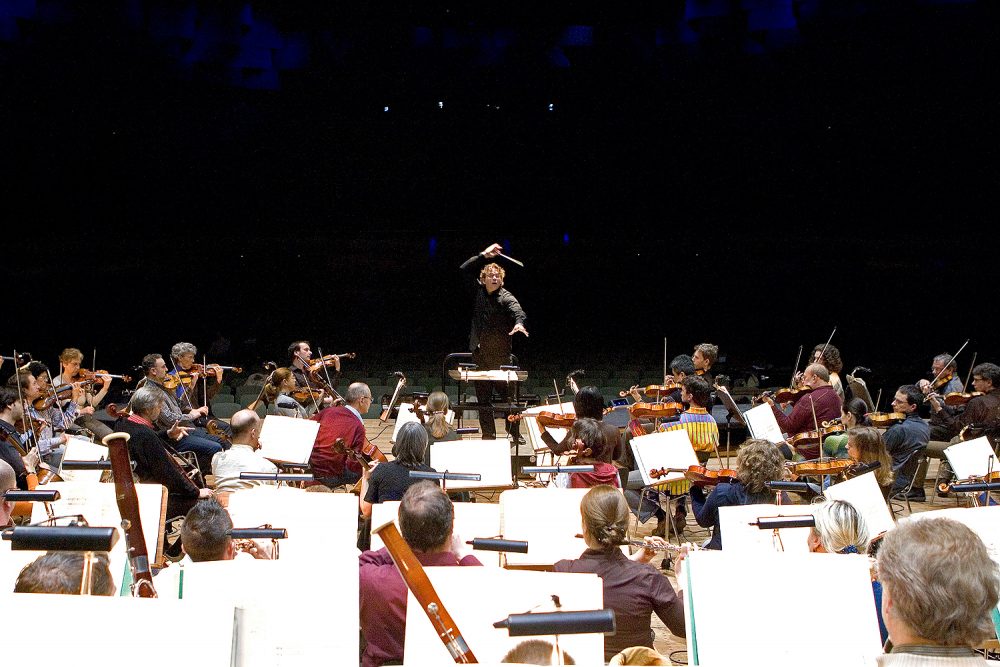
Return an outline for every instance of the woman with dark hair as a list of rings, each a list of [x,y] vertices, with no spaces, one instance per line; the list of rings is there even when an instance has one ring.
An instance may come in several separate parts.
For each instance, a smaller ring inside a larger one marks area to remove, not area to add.
[[[624,555],[619,546],[626,538],[629,519],[629,509],[623,494],[609,485],[599,485],[588,491],[581,501],[582,531],[587,548],[578,559],[558,561],[554,566],[555,572],[595,573],[602,578],[604,607],[615,611],[616,633],[605,638],[605,660],[609,660],[624,649],[635,646],[653,647],[653,633],[650,626],[651,614],[655,613],[672,633],[680,638],[686,636],[683,604],[665,576],[649,564],[656,552],[650,548],[643,548],[630,558]],[[649,547],[665,545],[665,540],[657,537],[646,537]]]
[[[594,465],[593,472],[569,473],[569,488],[588,488],[603,484],[611,485],[616,488],[621,488],[618,470],[612,462],[611,456],[613,451],[607,444],[599,422],[591,418],[581,418],[577,417],[567,437],[574,443],[574,449],[583,453],[574,460],[577,465]]]
[[[719,508],[726,506],[738,506],[773,502],[774,494],[765,486],[768,481],[779,481],[783,479],[785,468],[783,455],[776,445],[766,440],[758,439],[749,439],[741,446],[736,461],[737,482],[718,484],[707,497],[701,486],[691,486],[690,493],[696,521],[701,527],[713,527],[713,536],[705,548],[710,549],[723,549],[719,515]]]
[[[826,437],[823,442],[824,455],[833,458],[849,458],[847,449],[848,443],[847,431],[853,428],[867,424],[867,406],[861,398],[852,398],[844,403],[840,419],[845,432]]]
[[[422,480],[409,477],[410,470],[434,472],[433,468],[423,463],[427,444],[427,435],[422,425],[418,422],[408,422],[402,426],[392,450],[394,460],[376,465],[363,473],[360,497],[360,511],[363,516],[370,518],[373,504],[388,501],[401,500],[408,487]]]
[[[578,391],[573,399],[574,413],[577,419],[588,418],[596,421],[605,441],[603,450],[611,452],[608,461],[620,459],[622,452],[622,446],[618,427],[602,422],[605,405],[605,401],[597,386],[585,386]],[[557,441],[544,427],[541,431],[542,439],[554,454],[560,455],[573,448],[574,444],[568,432],[562,441]]]

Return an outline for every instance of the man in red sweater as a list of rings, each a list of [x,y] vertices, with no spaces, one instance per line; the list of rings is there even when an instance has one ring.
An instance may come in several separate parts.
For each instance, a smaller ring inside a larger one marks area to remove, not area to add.
[[[367,438],[362,416],[370,409],[372,402],[371,390],[365,383],[356,382],[349,386],[345,396],[346,405],[324,408],[311,418],[321,424],[315,440],[310,458],[310,463],[315,480],[331,488],[346,484],[353,484],[361,479],[361,468],[357,461],[335,445],[337,439],[342,437],[345,446],[360,454]]]
[[[807,366],[802,377],[802,385],[812,388],[811,392],[803,394],[795,404],[791,412],[787,416],[770,397],[765,396],[764,400],[769,404],[780,428],[789,437],[814,429],[815,425],[841,417],[842,400],[830,384],[830,373],[822,364],[815,363]],[[797,448],[797,453],[801,454],[807,459],[817,458],[819,454],[819,446],[814,444]]]

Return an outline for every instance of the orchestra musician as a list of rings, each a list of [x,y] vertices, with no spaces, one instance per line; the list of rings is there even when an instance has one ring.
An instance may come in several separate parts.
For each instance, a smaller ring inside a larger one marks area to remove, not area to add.
[[[140,388],[148,387],[162,395],[162,405],[157,417],[153,422],[160,429],[165,431],[176,425],[184,427],[184,435],[177,440],[176,449],[181,452],[190,451],[196,454],[201,471],[210,471],[213,456],[227,447],[228,443],[216,436],[210,434],[197,424],[205,422],[208,412],[208,406],[203,406],[183,411],[173,391],[163,386],[168,374],[166,363],[160,354],[147,354],[141,362],[145,377],[140,383]]]
[[[3,495],[9,490],[18,489],[18,481],[14,469],[4,460],[0,458],[0,528],[4,528],[11,524],[11,514],[14,508],[14,503],[3,499]]]
[[[829,374],[829,383],[842,401],[845,397],[845,389],[838,373],[844,368],[839,349],[835,346],[828,343],[816,345],[813,349],[813,363],[818,363],[825,367]]]
[[[737,481],[720,483],[707,496],[700,486],[692,485],[689,491],[696,520],[699,526],[713,529],[712,538],[704,548],[719,549],[723,548],[718,508],[726,506],[738,506],[762,503],[770,503],[774,501],[774,495],[766,486],[766,482],[783,480],[786,462],[778,446],[764,439],[748,439],[738,451],[735,467],[737,474]]]
[[[181,545],[185,556],[182,562],[230,561],[237,557],[238,553],[236,544],[230,534],[234,526],[228,511],[213,497],[196,503],[186,514],[181,530]],[[263,560],[270,560],[271,556],[270,551],[266,546],[260,545],[255,542],[246,553],[251,557]]]
[[[40,556],[26,566],[20,571],[14,587],[14,593],[25,593],[79,595],[82,589],[85,554],[81,552],[65,551],[50,551]],[[110,568],[109,559],[107,552],[98,552],[91,555],[90,595],[116,596],[117,590]]]
[[[75,421],[77,425],[92,432],[98,442],[113,432],[109,427],[93,416],[110,389],[112,377],[105,375],[100,375],[103,383],[100,389],[94,394],[91,386],[81,386],[81,394],[76,400],[78,407],[78,415]],[[61,371],[55,382],[56,386],[78,382],[74,378],[80,370],[83,359],[83,354],[78,348],[65,348],[59,356]],[[64,410],[70,399],[60,402]]]
[[[423,461],[425,465],[430,466],[430,450],[433,443],[460,440],[461,436],[457,431],[447,420],[447,414],[450,408],[450,401],[446,393],[439,391],[429,393],[424,410],[426,414],[423,425],[428,437],[428,442]]]
[[[578,416],[570,429],[567,438],[572,442],[571,449],[582,453],[575,457],[574,465],[594,465],[594,472],[572,472],[568,474],[567,484],[569,488],[589,488],[601,485],[608,485],[614,488],[622,488],[618,469],[614,464],[614,444],[608,442],[601,423],[594,419]],[[589,449],[590,453],[584,453]]]
[[[364,551],[359,557],[360,622],[365,646],[361,661],[361,667],[377,667],[388,662],[401,662],[403,658],[408,589],[387,549],[383,548],[377,551]],[[481,562],[473,555],[463,539],[454,533],[454,507],[447,495],[439,486],[427,479],[406,489],[399,507],[399,525],[401,534],[422,566],[482,566]]]
[[[240,472],[278,473],[278,468],[274,463],[264,457],[260,452],[259,434],[261,429],[262,421],[255,411],[246,409],[234,413],[230,421],[232,444],[228,450],[220,451],[212,457],[211,470],[215,480],[215,492],[230,492],[263,484],[272,484],[272,482],[240,479]]]
[[[150,383],[133,393],[130,403],[132,414],[120,417],[115,426],[115,431],[129,433],[128,448],[130,457],[134,464],[134,474],[140,482],[161,484],[168,489],[167,518],[184,516],[199,499],[211,497],[211,490],[199,487],[180,466],[173,457],[174,453],[171,442],[176,443],[183,439],[189,429],[176,422],[167,430],[157,432],[155,424],[160,423],[160,416],[166,400],[163,396],[172,396]]]
[[[29,490],[29,475],[35,472],[35,465],[38,459],[37,449],[33,448],[28,452],[28,436],[17,431],[14,425],[23,418],[23,405],[18,399],[16,392],[6,387],[0,387],[0,430],[4,431],[0,438],[0,460],[5,461],[14,471],[16,482],[16,487],[20,490]],[[22,451],[26,452],[25,456],[21,455]],[[16,447],[13,443],[19,443]]]
[[[603,421],[605,401],[603,396],[598,388],[594,386],[586,386],[579,389],[573,399],[574,413],[577,419],[588,418],[598,422],[605,441],[601,451],[611,451],[612,460],[619,460],[623,454],[623,449],[618,428]],[[546,429],[541,428],[541,438],[552,452],[557,455],[562,455],[575,444],[568,432],[562,441],[557,441]]]
[[[974,391],[983,395],[971,397],[962,410],[946,406],[940,394],[932,392],[927,396],[931,409],[929,442],[926,451],[927,457],[941,459],[941,469],[938,474],[938,478],[947,478],[950,474],[950,467],[944,457],[943,451],[951,444],[960,440],[963,429],[968,428],[976,433],[981,432],[988,437],[994,449],[1000,446],[1000,391],[995,391],[1000,385],[1000,366],[987,362],[976,365],[972,370],[972,382]]]
[[[947,378],[946,382],[939,389],[934,390],[930,379],[921,379],[916,383],[925,396],[935,391],[941,395],[946,395],[953,392],[962,392],[963,384],[957,373],[957,363],[952,355],[948,353],[943,353],[933,357],[931,368],[931,378],[939,377],[943,380]]]
[[[769,404],[780,429],[789,437],[814,429],[816,424],[832,420],[840,416],[842,403],[840,397],[830,385],[830,376],[827,368],[820,364],[814,363],[807,366],[802,376],[802,385],[812,388],[812,391],[802,395],[794,405],[790,414],[786,415],[770,396],[764,395],[763,400]],[[816,444],[799,448],[797,452],[807,459],[818,458],[819,448]],[[790,458],[792,453],[788,445],[783,445],[783,452]]]
[[[681,388],[685,379],[696,374],[694,365],[691,356],[682,354],[674,357],[669,364],[670,372],[664,379],[664,385],[675,384],[679,387],[667,393],[656,397],[659,402],[670,403],[668,402],[681,403],[683,399]],[[628,445],[633,433],[637,433],[641,430],[648,434],[653,432],[654,428],[653,421],[645,418],[631,420],[625,431],[624,440],[625,450],[629,449]],[[639,387],[633,387],[630,392],[635,402],[641,402],[645,400],[639,392]]]
[[[897,389],[892,402],[892,410],[906,415],[905,419],[889,427],[883,436],[886,449],[892,460],[892,467],[895,477],[891,493],[894,496],[906,490],[910,483],[911,476],[918,471],[905,469],[913,466],[904,465],[928,447],[930,428],[919,415],[918,410],[923,400],[922,392],[914,385],[903,385]],[[925,498],[922,476],[918,475],[908,497],[912,500],[923,502]]]
[[[878,429],[868,426],[856,426],[846,431],[848,457],[862,464],[879,462],[879,466],[874,472],[875,478],[886,501],[890,496],[895,478],[891,459],[887,450],[881,433]]]
[[[852,504],[842,500],[830,500],[816,505],[813,512],[815,522],[807,539],[807,544],[810,552],[817,553],[856,554],[864,555],[868,552],[870,537],[866,522],[863,517]],[[878,622],[883,644],[888,636],[881,613],[882,586],[878,580],[873,580],[872,584],[874,600],[878,614]]]
[[[308,399],[309,405],[303,405],[290,395],[298,386],[295,375],[292,369],[287,367],[281,367],[274,370],[268,378],[263,389],[263,398],[267,406],[267,414],[271,414],[297,418],[307,418],[316,412],[316,406]]]
[[[350,384],[345,395],[346,405],[326,407],[310,418],[320,423],[310,458],[310,464],[316,481],[330,488],[346,484],[353,484],[361,479],[361,466],[354,458],[336,448],[335,444],[338,438],[343,438],[346,447],[352,449],[360,455],[366,440],[366,432],[362,415],[369,410],[373,402],[370,389],[367,384],[357,382]]]
[[[218,392],[221,386],[223,377],[223,370],[217,366],[206,369],[206,384],[201,382],[202,377],[197,370],[192,371],[198,350],[192,343],[180,342],[172,346],[170,354],[175,366],[168,371],[168,375],[179,375],[181,380],[175,389],[175,398],[181,406],[192,409],[196,406],[208,406],[210,401]]]
[[[43,462],[56,468],[62,460],[69,437],[65,432],[65,426],[77,416],[77,405],[75,400],[80,394],[79,383],[74,383],[72,394],[74,400],[62,411],[57,404],[45,410],[38,410],[32,404],[34,400],[47,394],[50,386],[47,366],[38,362],[30,362],[7,381],[9,386],[16,391],[18,383],[25,403],[24,412],[28,423],[34,422],[36,426],[40,426],[36,440],[38,452]]]
[[[866,425],[868,408],[866,403],[861,398],[851,398],[843,404],[840,420],[845,432],[829,435],[823,439],[823,455],[831,458],[848,458],[848,432],[855,427]]]
[[[710,387],[714,385],[714,380],[711,370],[713,365],[718,359],[719,346],[709,343],[702,343],[694,346],[692,357],[692,363],[695,370],[695,374],[699,375]]]
[[[461,265],[461,269],[471,272],[478,270],[471,327],[469,349],[479,370],[493,370],[512,363],[512,337],[516,332],[528,336],[524,323],[527,317],[517,299],[504,287],[505,269],[496,263],[484,262],[501,254],[502,246],[494,243],[475,256],[471,257]],[[512,384],[505,382],[476,381],[475,386],[481,434],[483,439],[495,439],[495,428],[493,398],[495,393],[508,404],[512,401]],[[505,422],[507,430],[515,442],[520,442],[519,422]]]
[[[657,552],[653,549],[643,547],[630,558],[621,553],[619,545],[626,540],[629,521],[629,507],[621,491],[607,485],[592,487],[581,500],[582,531],[587,548],[578,559],[557,561],[554,566],[555,572],[594,573],[603,579],[604,607],[615,611],[616,633],[605,637],[605,661],[625,649],[634,646],[653,647],[654,636],[651,627],[651,614],[655,613],[669,630],[677,637],[686,637],[683,603],[665,576],[649,564]],[[661,537],[644,538],[650,548],[667,544]]]
[[[886,533],[878,553],[878,576],[883,588],[881,610],[891,645],[890,653],[876,657],[880,667],[946,667],[990,664],[973,649],[996,634],[990,613],[996,609],[1000,590],[996,565],[981,538],[965,525],[945,517],[903,521]]]
[[[407,489],[422,480],[409,477],[410,470],[437,472],[430,466],[423,463],[428,444],[425,428],[418,422],[408,422],[401,427],[392,450],[394,460],[379,464],[363,472],[361,492],[359,498],[361,514],[367,518],[371,517],[373,504],[401,500]]]
[[[313,360],[310,341],[300,340],[291,343],[288,348],[288,352],[291,363],[291,369],[295,379],[296,387],[315,389],[320,388],[315,380],[311,378],[309,363]],[[341,371],[340,357],[333,356],[333,369],[330,373],[331,386],[336,389]],[[308,397],[299,402],[306,408],[310,415],[316,412],[316,406],[312,399]],[[333,403],[333,396],[325,395],[319,403],[320,407],[327,407]]]

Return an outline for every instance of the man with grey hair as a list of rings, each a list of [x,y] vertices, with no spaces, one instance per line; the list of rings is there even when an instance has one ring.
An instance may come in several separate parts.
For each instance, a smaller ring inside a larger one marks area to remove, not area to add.
[[[232,430],[232,445],[230,449],[215,454],[212,460],[212,473],[215,478],[215,492],[229,492],[269,483],[267,482],[240,479],[240,472],[278,473],[277,466],[261,455],[259,437],[262,421],[255,411],[245,409],[235,413],[230,420],[230,426]]]
[[[880,666],[932,666],[987,665],[986,661],[972,648],[994,635],[991,613],[996,609],[1000,592],[1000,574],[983,541],[964,524],[945,518],[912,518],[901,522],[896,529],[887,532],[878,554],[878,571],[883,590],[881,607],[891,646],[890,652],[878,658]]]
[[[801,395],[787,416],[770,396],[765,395],[764,400],[770,405],[779,427],[789,437],[814,429],[815,424],[841,417],[841,399],[831,385],[829,371],[820,363],[814,363],[807,366],[802,377],[802,385],[812,390]],[[817,458],[819,454],[819,443],[796,448],[796,452],[807,459]],[[786,444],[781,446],[786,458],[790,458],[792,451]]]
[[[332,488],[343,484],[353,484],[361,479],[361,466],[353,455],[349,455],[347,449],[352,450],[358,456],[365,456],[362,452],[367,440],[363,416],[371,407],[373,401],[370,389],[366,383],[356,382],[349,386],[345,395],[346,405],[326,407],[310,418],[321,423],[316,437],[310,459],[313,475],[318,482]],[[337,444],[338,438],[343,440],[343,446]]]
[[[175,365],[168,373],[175,376],[179,373],[190,374],[190,385],[179,383],[175,390],[175,397],[181,405],[190,409],[194,409],[194,405],[205,406],[218,392],[221,386],[223,378],[223,370],[218,367],[208,369],[205,377],[191,369],[196,361],[197,349],[193,344],[186,342],[179,342],[172,346],[170,355]],[[207,389],[202,383],[202,379],[206,380]]]
[[[131,414],[120,418],[115,425],[115,431],[129,434],[128,446],[130,457],[135,464],[134,472],[140,482],[161,484],[168,489],[167,518],[185,515],[198,499],[211,497],[211,491],[198,486],[186,473],[174,457],[178,455],[170,443],[182,440],[188,429],[177,424],[165,431],[157,432],[154,426],[162,408],[163,400],[162,392],[154,387],[144,386],[134,393],[130,402]]]

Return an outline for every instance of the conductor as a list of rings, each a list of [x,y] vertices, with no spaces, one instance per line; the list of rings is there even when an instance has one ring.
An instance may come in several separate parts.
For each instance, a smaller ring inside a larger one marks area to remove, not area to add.
[[[503,285],[505,274],[504,268],[494,262],[485,262],[501,254],[502,246],[494,243],[478,254],[465,261],[461,268],[471,273],[478,270],[470,337],[470,349],[474,362],[480,370],[493,370],[512,363],[511,353],[512,347],[511,338],[516,332],[529,336],[524,326],[526,316],[518,301]],[[493,398],[496,393],[506,402],[511,402],[512,392],[509,384],[505,382],[480,381],[475,383],[482,439],[495,439]],[[516,442],[520,440],[519,429],[516,423],[507,427]]]

